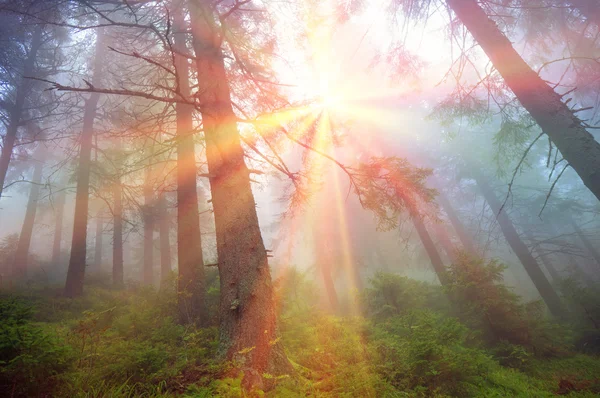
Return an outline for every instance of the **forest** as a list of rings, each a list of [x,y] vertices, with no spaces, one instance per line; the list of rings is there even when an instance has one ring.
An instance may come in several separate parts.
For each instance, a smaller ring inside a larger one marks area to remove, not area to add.
[[[600,389],[600,1],[591,0],[0,0],[0,397],[596,397]]]

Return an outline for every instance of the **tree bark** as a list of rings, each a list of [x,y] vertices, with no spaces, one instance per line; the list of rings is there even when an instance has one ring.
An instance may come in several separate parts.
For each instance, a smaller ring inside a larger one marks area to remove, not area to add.
[[[193,107],[186,104],[176,103],[177,133],[177,217],[178,297],[179,316],[181,322],[195,322],[202,325],[206,322],[204,265],[196,184],[197,169],[195,157],[195,152],[193,118]],[[177,51],[175,55],[175,62],[179,92],[182,98],[189,99],[191,92],[189,82],[189,68],[187,59],[180,54],[188,54],[186,39],[188,28],[183,14],[184,0],[177,2],[172,13],[174,20],[174,45]]]
[[[59,194],[56,204],[56,211],[55,226],[53,242],[52,257],[52,263],[55,267],[57,265],[61,262],[61,251],[62,237],[64,209],[65,208],[66,196],[64,192]]]
[[[37,53],[42,43],[43,26],[38,24],[33,33],[31,45],[26,59],[24,63],[23,76],[21,76],[16,91],[15,103],[11,107],[9,114],[8,126],[6,128],[6,132],[2,144],[2,151],[0,157],[0,198],[3,192],[4,183],[14,147],[26,100],[28,96],[32,81],[24,78],[34,76]]]
[[[252,380],[261,380],[264,372],[275,374],[291,371],[291,367],[278,340],[276,314],[273,296],[273,289],[267,255],[259,226],[255,202],[250,183],[249,171],[246,165],[231,101],[230,92],[219,35],[220,30],[215,24],[216,15],[205,2],[190,0],[193,42],[196,57],[197,75],[199,84],[198,97],[203,124],[215,222],[221,293],[220,308],[220,347],[228,359],[233,359],[245,369],[244,385],[255,384]]]
[[[142,209],[144,228],[144,239],[142,280],[144,285],[149,286],[153,284],[154,247],[155,215],[152,178],[151,165],[147,165],[145,173],[145,181],[143,190],[144,196],[144,204]]]
[[[427,253],[436,274],[441,284],[446,285],[448,281],[446,268],[443,263],[440,255],[432,240],[431,236],[427,230],[422,218],[414,209],[410,208],[409,209],[410,216],[416,229],[422,243]]]
[[[513,251],[519,259],[539,293],[553,315],[559,318],[565,317],[565,310],[561,301],[558,295],[551,285],[535,259],[519,236],[512,222],[504,210],[500,213],[501,208],[501,204],[496,195],[483,176],[473,168],[472,174],[479,188],[494,214],[507,241]]]
[[[70,258],[65,287],[65,296],[70,297],[76,297],[82,295],[86,263],[86,248],[88,218],[91,159],[92,146],[94,133],[94,123],[99,97],[99,93],[92,93],[89,98],[85,101],[79,158],[79,164],[76,175],[77,179],[77,184],[75,202],[75,210]],[[92,84],[98,85],[101,78],[104,52],[103,39],[103,28],[99,28],[97,32]]]
[[[123,230],[122,207],[122,189],[120,179],[119,177],[113,186],[113,202],[114,200],[113,209],[113,267],[112,271],[113,285],[116,287],[121,287],[124,285],[123,252]]]
[[[15,276],[23,277],[27,277],[29,252],[35,220],[38,204],[40,188],[43,170],[43,159],[40,157],[41,151],[37,149],[33,174],[32,181],[26,212],[19,239],[15,256],[15,268],[14,272]]]
[[[163,192],[159,198],[159,217],[160,253],[161,284],[162,288],[167,281],[171,270],[171,254],[169,234],[170,232],[170,218],[167,203],[166,193]]]
[[[582,123],[562,101],[562,97],[546,84],[536,72],[532,70],[514,49],[511,43],[491,19],[485,13],[475,0],[445,0],[450,7],[476,40],[522,105],[554,143],[565,159],[595,196],[600,200],[600,144],[585,128]]]
[[[103,217],[102,219],[103,214],[102,210],[98,210],[96,217],[96,226],[95,241],[94,260],[94,264],[97,270],[99,270],[102,264],[102,258],[103,236]]]

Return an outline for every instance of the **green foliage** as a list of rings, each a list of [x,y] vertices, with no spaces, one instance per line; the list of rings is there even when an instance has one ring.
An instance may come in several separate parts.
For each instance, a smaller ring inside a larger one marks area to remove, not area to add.
[[[496,365],[482,350],[467,347],[466,343],[469,338],[469,330],[457,320],[429,310],[412,310],[401,316],[393,317],[373,327],[373,350],[376,356],[377,370],[399,390],[409,390],[430,394],[440,394],[463,395],[469,385],[479,383],[485,374]]]
[[[61,382],[62,374],[71,368],[73,353],[71,347],[63,345],[59,334],[50,327],[32,322],[33,312],[32,307],[21,301],[14,299],[0,300],[0,365],[0,394],[7,396],[30,396],[46,393]]]
[[[490,260],[469,256],[463,253],[449,268],[448,274],[449,282],[446,288],[453,302],[453,309],[461,320],[469,327],[480,332],[486,346],[493,348],[498,358],[506,364],[515,366],[524,365],[530,354],[541,355],[551,355],[558,354],[566,344],[567,336],[560,332],[560,328],[546,319],[541,302],[526,304],[503,283],[503,271],[505,267],[495,260]]]
[[[568,278],[560,282],[558,286],[563,298],[569,307],[571,319],[571,324],[574,329],[576,334],[575,341],[576,348],[583,352],[595,354],[600,354],[600,284],[597,283],[591,287],[583,284],[577,279],[573,278]]]
[[[370,281],[370,286],[364,289],[362,297],[367,314],[372,318],[378,321],[384,320],[390,317],[404,314],[411,309],[436,308],[440,309],[444,307],[446,300],[441,291],[433,286],[424,282],[412,280],[406,277],[394,274],[381,272],[377,272]]]
[[[444,292],[442,288],[396,275],[381,273],[375,275],[361,296],[367,317],[336,317],[318,310],[318,289],[304,274],[293,268],[288,269],[275,283],[279,305],[281,341],[296,371],[286,378],[262,374],[274,390],[244,392],[241,386],[242,374],[232,371],[230,364],[217,362],[217,329],[178,324],[172,317],[177,313],[175,289],[119,291],[104,288],[100,278],[87,287],[85,297],[73,300],[58,298],[52,289],[34,290],[18,300],[10,297],[0,298],[0,352],[2,363],[0,386],[2,395],[29,396],[45,395],[83,397],[356,397],[451,397],[538,397],[567,393],[576,397],[585,397],[600,393],[597,377],[600,372],[600,360],[586,355],[563,357],[540,356],[548,352],[537,348],[549,334],[561,335],[532,319],[543,319],[539,306],[522,304],[518,297],[502,284],[502,266],[497,263],[471,259],[451,266],[450,273],[453,283],[449,292]],[[485,323],[485,313],[503,318],[503,325]],[[218,278],[212,275],[206,286],[218,294]],[[533,341],[509,340],[513,334],[532,336]],[[456,303],[451,311],[446,293],[451,293]],[[498,332],[510,337],[496,340]],[[507,314],[506,307],[518,314]],[[481,285],[486,291],[475,291]]]

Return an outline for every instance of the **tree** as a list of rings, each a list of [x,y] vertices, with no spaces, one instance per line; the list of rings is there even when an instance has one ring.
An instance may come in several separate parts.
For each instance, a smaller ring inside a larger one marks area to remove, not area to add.
[[[180,318],[182,322],[193,322],[204,323],[205,313],[204,290],[204,265],[196,184],[197,167],[195,154],[193,116],[194,109],[193,105],[178,102],[175,106],[176,110],[177,160],[177,244],[178,266],[178,298]],[[172,10],[174,22],[174,65],[176,72],[176,80],[177,94],[186,101],[191,98],[188,60],[183,54],[187,54],[187,37],[183,1],[176,1]]]
[[[228,358],[241,362],[245,368],[245,385],[261,382],[263,372],[276,373],[286,372],[291,369],[277,336],[277,325],[272,283],[267,256],[258,222],[256,206],[250,184],[250,172],[245,162],[237,125],[237,118],[233,111],[230,90],[225,66],[219,27],[216,22],[217,16],[211,4],[193,0],[189,0],[193,41],[199,89],[198,98],[206,143],[206,151],[215,221],[221,293],[220,312],[220,340],[221,348]]]
[[[162,192],[159,197],[157,206],[158,206],[160,250],[160,278],[161,288],[163,288],[166,281],[167,281],[168,277],[172,270],[171,265],[170,233],[170,216],[168,208],[167,197],[166,192]]]
[[[24,110],[34,82],[27,78],[35,75],[36,61],[37,55],[42,45],[43,29],[43,25],[38,24],[32,33],[30,41],[21,70],[17,72],[20,75],[16,84],[14,103],[9,106],[8,119],[8,124],[3,142],[2,151],[0,155],[0,195],[1,197],[10,161],[17,138],[17,133],[22,121]]]
[[[562,100],[562,96],[557,93],[543,81],[541,77],[528,65],[514,49],[511,43],[498,27],[485,13],[475,0],[445,0],[448,5],[473,36],[523,106],[556,146],[568,163],[578,174],[586,186],[600,201],[600,145],[586,129],[582,123]]]
[[[527,273],[536,287],[540,295],[553,315],[562,319],[565,315],[565,310],[561,301],[558,295],[546,278],[539,265],[519,236],[513,224],[503,208],[500,202],[486,180],[476,169],[472,169],[472,175],[486,201],[494,213],[505,237],[508,243],[521,262]]]
[[[29,251],[30,247],[38,204],[42,179],[44,160],[46,150],[41,143],[34,155],[34,168],[30,193],[27,205],[25,217],[20,234],[14,261],[14,276],[27,277]]]
[[[68,297],[76,297],[82,295],[86,263],[88,214],[89,204],[91,157],[94,133],[94,123],[100,94],[93,92],[85,102],[79,156],[79,164],[77,170],[77,187],[75,201],[74,223],[70,257],[64,294]],[[93,65],[93,73],[92,84],[98,84],[102,77],[102,64],[104,60],[105,53],[103,41],[103,28],[99,28],[97,32]]]

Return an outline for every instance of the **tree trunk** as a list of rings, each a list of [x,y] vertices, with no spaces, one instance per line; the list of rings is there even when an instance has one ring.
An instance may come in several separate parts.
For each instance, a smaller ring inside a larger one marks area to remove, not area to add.
[[[102,219],[103,214],[102,210],[98,210],[96,217],[96,226],[95,241],[94,260],[94,264],[97,270],[99,270],[102,264],[102,257],[103,235],[103,217]]]
[[[66,196],[64,192],[60,193],[56,203],[56,214],[54,236],[53,240],[52,259],[52,263],[54,266],[58,265],[61,261],[61,251],[62,235],[64,210],[65,206]]]
[[[594,245],[590,241],[586,235],[585,235],[581,229],[573,219],[574,218],[570,217],[570,222],[573,228],[586,249],[596,262],[596,268],[600,267],[600,253]]]
[[[43,160],[38,155],[35,160],[35,164],[32,181],[25,217],[20,234],[14,261],[15,261],[15,275],[21,277],[26,277],[27,273],[29,252],[32,236],[38,204],[40,188],[43,170]],[[39,155],[42,152],[38,149],[35,153]]]
[[[142,211],[143,215],[144,231],[143,267],[143,271],[142,279],[144,285],[148,286],[152,285],[153,281],[154,249],[155,214],[154,203],[153,186],[151,177],[151,167],[153,166],[148,165],[145,172],[145,181],[143,190],[144,194],[144,203]]]
[[[177,285],[180,322],[195,322],[199,324],[204,324],[206,320],[206,315],[204,293],[204,266],[196,185],[197,165],[196,167],[193,119],[193,106],[177,103],[176,107],[177,129],[177,243],[178,268],[178,285]],[[172,12],[174,19],[174,44],[177,51],[175,55],[175,63],[180,96],[186,99],[190,99],[189,70],[187,59],[179,54],[188,54],[186,34],[187,28],[183,12],[184,0],[177,2]]]
[[[560,276],[554,265],[550,259],[545,255],[539,247],[536,250],[543,265],[544,265],[551,277],[554,282],[560,281]],[[530,232],[524,232],[527,239],[531,243],[532,247],[535,247],[536,241]]]
[[[166,193],[163,192],[159,198],[159,217],[160,253],[161,281],[161,287],[163,287],[167,280],[171,271],[171,255],[169,235],[170,229],[170,220],[167,202]]]
[[[446,254],[448,259],[452,262],[456,262],[457,258],[457,248],[451,240],[446,229],[444,224],[433,221],[432,226],[434,235],[438,240],[442,248]]]
[[[565,311],[560,299],[536,261],[533,257],[524,243],[519,236],[512,222],[504,210],[500,213],[501,208],[501,204],[496,195],[483,176],[481,175],[473,168],[473,176],[486,201],[496,217],[500,227],[508,243],[513,251],[519,259],[538,291],[544,301],[553,315],[560,318],[565,317]]]
[[[94,133],[94,123],[99,97],[99,93],[92,93],[89,98],[85,101],[78,167],[76,175],[77,181],[72,241],[69,265],[65,287],[65,296],[70,297],[76,297],[82,295],[86,263],[86,248],[89,201],[90,175],[92,146]],[[92,84],[99,86],[102,72],[101,68],[104,61],[103,29],[99,28],[97,32]]]
[[[467,232],[457,213],[452,205],[448,199],[438,186],[438,191],[437,200],[444,210],[448,217],[457,235],[463,246],[464,250],[471,254],[476,254],[475,246],[472,239]]]
[[[511,43],[492,20],[490,20],[475,0],[445,0],[460,20],[471,33],[520,102],[560,151],[562,155],[596,197],[600,200],[600,144],[585,128],[582,123],[562,101],[562,97],[546,84],[536,72],[532,70],[514,49]]]
[[[441,284],[446,285],[448,281],[446,269],[429,233],[427,230],[422,218],[413,208],[409,208],[410,215],[421,241],[427,253],[436,274]]]
[[[122,287],[124,283],[123,254],[123,230],[122,207],[122,189],[120,179],[117,179],[113,188],[113,198],[114,202],[113,213],[113,267],[112,271],[113,285],[116,287]]]
[[[2,194],[5,180],[15,143],[17,135],[18,128],[21,123],[22,114],[24,109],[26,99],[29,93],[32,81],[24,78],[34,76],[37,53],[42,43],[43,26],[38,24],[33,33],[31,45],[26,59],[24,63],[23,76],[21,76],[16,91],[16,96],[15,103],[11,107],[8,118],[8,124],[2,144],[2,151],[0,157],[0,198]]]
[[[219,37],[220,31],[214,22],[216,17],[213,11],[203,2],[190,0],[193,41],[196,58],[197,74],[199,84],[198,95],[206,142],[206,150],[214,212],[221,293],[220,308],[220,345],[227,358],[234,360],[246,369],[243,385],[260,383],[264,372],[275,374],[291,371],[291,367],[278,340],[276,315],[270,271],[267,256],[259,226],[255,202],[250,183],[250,174],[246,165],[231,101],[223,54]]]

